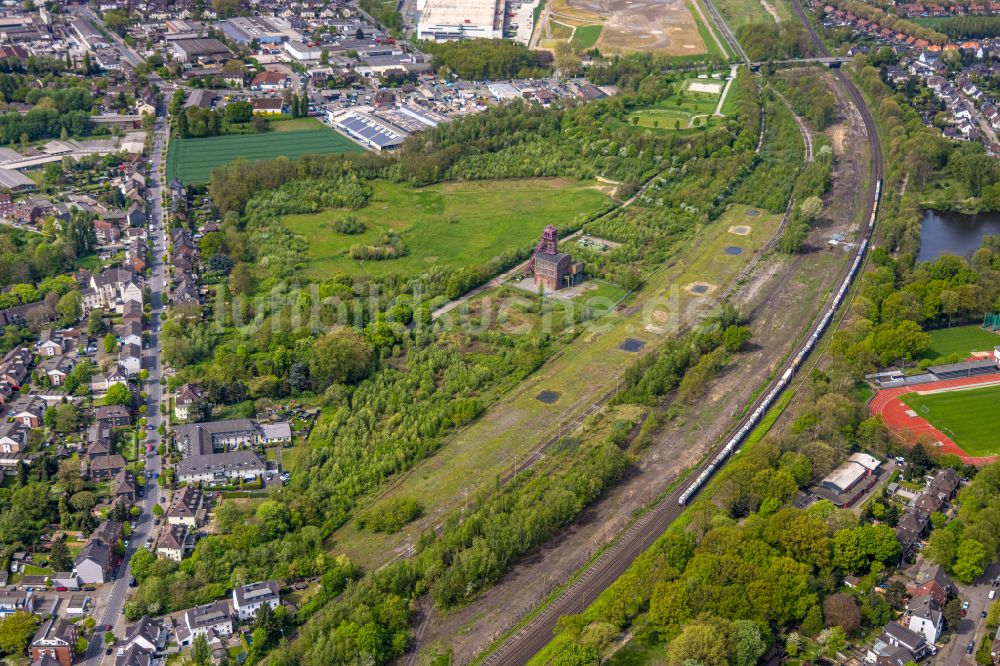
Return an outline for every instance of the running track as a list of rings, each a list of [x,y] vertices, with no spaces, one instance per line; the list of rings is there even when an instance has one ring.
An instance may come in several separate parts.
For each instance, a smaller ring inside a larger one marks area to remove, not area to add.
[[[958,454],[967,464],[984,465],[997,460],[997,456],[987,457],[970,457],[952,440],[919,415],[912,416],[907,413],[911,409],[898,398],[903,394],[913,392],[931,392],[983,385],[1000,384],[1000,372],[991,374],[961,378],[882,390],[873,397],[869,404],[870,414],[880,415],[887,426],[897,435],[909,443],[914,443],[922,436],[929,436],[930,440],[941,442],[940,452]]]

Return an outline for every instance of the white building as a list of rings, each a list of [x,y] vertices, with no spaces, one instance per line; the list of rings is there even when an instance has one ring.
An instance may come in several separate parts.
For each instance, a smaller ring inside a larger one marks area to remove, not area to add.
[[[417,7],[419,15],[417,30],[419,39],[438,41],[479,38],[502,38],[503,8],[505,4],[494,0],[418,0]]]
[[[909,616],[908,628],[913,631],[922,635],[929,645],[936,643],[943,630],[943,614],[934,598],[928,594],[913,597],[907,605],[907,609]]]
[[[233,607],[240,620],[245,621],[255,618],[259,609],[266,604],[273,610],[280,604],[280,598],[278,585],[272,581],[254,583],[235,588],[232,593]]]
[[[233,624],[232,617],[228,603],[221,601],[193,608],[185,611],[182,622],[176,631],[178,643],[182,646],[192,645],[195,636],[204,635],[208,638],[227,637],[233,634]]]

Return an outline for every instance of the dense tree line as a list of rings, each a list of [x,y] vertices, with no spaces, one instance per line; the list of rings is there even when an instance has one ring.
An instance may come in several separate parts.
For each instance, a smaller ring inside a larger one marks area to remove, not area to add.
[[[770,22],[746,24],[737,29],[737,36],[751,60],[771,60],[792,59],[806,56],[811,54],[811,42],[804,28],[797,22],[787,22],[777,23]]]
[[[547,76],[551,70],[540,63],[539,52],[532,51],[524,45],[509,40],[495,39],[473,39],[442,42],[421,42],[421,49],[433,57],[434,66],[438,71],[447,70],[465,80],[498,80],[516,78],[538,78]]]

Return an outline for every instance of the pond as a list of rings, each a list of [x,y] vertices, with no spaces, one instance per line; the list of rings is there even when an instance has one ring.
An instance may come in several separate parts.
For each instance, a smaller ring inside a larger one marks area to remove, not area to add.
[[[918,262],[930,260],[944,254],[953,254],[969,258],[981,245],[984,235],[1000,235],[1000,212],[992,212],[969,215],[961,213],[927,210],[921,223],[921,241]]]

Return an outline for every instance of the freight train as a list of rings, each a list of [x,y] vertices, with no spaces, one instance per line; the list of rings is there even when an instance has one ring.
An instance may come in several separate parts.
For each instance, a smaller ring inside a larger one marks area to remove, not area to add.
[[[691,484],[679,495],[678,502],[682,507],[693,497],[722,465],[758,423],[784,389],[787,388],[792,378],[812,351],[829,325],[835,313],[842,303],[853,281],[864,262],[874,228],[880,202],[882,182],[880,178],[876,183],[874,201],[871,214],[866,227],[862,230],[859,248],[849,269],[828,307],[810,335],[776,383],[760,402],[746,421]]]

